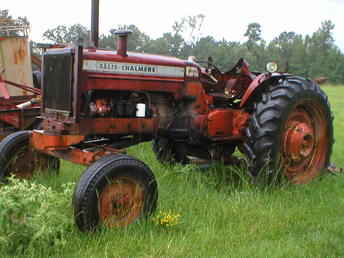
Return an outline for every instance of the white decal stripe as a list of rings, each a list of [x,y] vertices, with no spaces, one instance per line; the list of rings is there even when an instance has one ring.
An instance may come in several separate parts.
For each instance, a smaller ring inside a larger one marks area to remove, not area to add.
[[[165,77],[169,77],[184,78],[184,68],[182,67],[166,66],[129,63],[114,62],[91,60],[83,60],[83,70],[92,72],[107,73],[120,74],[137,75],[158,76]]]

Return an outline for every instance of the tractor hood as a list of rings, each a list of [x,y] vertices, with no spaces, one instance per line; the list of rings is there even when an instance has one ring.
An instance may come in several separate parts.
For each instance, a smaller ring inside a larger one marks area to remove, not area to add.
[[[175,66],[184,67],[186,66],[187,61],[173,57],[158,55],[140,53],[128,52],[125,57],[118,55],[116,51],[109,50],[89,49],[85,49],[83,55],[85,59],[100,60],[107,61],[126,62],[141,63],[161,65]]]
[[[85,49],[83,53],[83,70],[93,73],[122,74],[131,75],[178,78],[183,78],[185,73],[185,66],[190,65],[187,61],[172,57],[139,53],[128,52],[125,56],[121,55],[116,51],[93,49]]]

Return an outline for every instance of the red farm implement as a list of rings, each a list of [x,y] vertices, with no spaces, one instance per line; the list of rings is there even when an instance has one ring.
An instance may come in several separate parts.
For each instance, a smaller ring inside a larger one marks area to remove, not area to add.
[[[28,38],[28,26],[23,24],[9,25],[8,20],[0,20],[0,140],[7,135],[18,130],[33,129],[38,123],[37,117],[40,113],[40,104],[36,103],[40,95],[40,90],[34,87],[30,52]],[[41,60],[36,60],[36,63]]]

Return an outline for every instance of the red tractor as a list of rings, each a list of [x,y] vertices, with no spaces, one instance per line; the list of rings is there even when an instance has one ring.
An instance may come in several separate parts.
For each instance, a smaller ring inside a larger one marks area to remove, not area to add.
[[[146,164],[132,157],[122,154],[124,148],[141,142],[153,140],[153,149],[159,161],[187,163],[193,158],[229,162],[237,149],[246,156],[252,177],[257,177],[261,172],[269,176],[283,177],[297,184],[307,183],[321,173],[329,164],[333,140],[332,117],[327,97],[313,81],[296,76],[271,71],[260,73],[251,72],[246,62],[242,59],[229,71],[221,72],[210,59],[204,67],[192,59],[186,61],[173,57],[127,52],[128,31],[118,31],[117,51],[98,49],[98,0],[93,0],[92,17],[92,39],[95,46],[84,49],[80,46],[46,51],[43,57],[42,97],[41,114],[43,121],[42,130],[22,131],[10,135],[0,143],[0,177],[4,179],[11,174],[28,177],[43,164],[53,163],[62,158],[88,167],[77,184],[73,199],[76,223],[81,231],[94,230],[100,223],[110,227],[125,226],[142,217],[150,215],[156,209],[158,193],[156,181],[152,172]]]

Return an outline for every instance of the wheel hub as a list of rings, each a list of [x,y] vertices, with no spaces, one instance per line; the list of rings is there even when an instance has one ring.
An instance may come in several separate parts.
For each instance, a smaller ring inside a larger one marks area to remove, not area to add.
[[[106,225],[110,227],[121,226],[127,226],[140,216],[143,207],[144,197],[144,192],[140,185],[133,181],[125,178],[120,178],[122,179],[117,179],[113,182],[108,184],[104,189],[101,194],[99,200],[99,214],[101,219]]]
[[[297,162],[309,157],[313,151],[314,147],[315,147],[313,131],[308,125],[307,123],[301,122],[297,122],[287,130],[286,135],[285,152],[289,157],[292,161]]]
[[[281,150],[284,161],[284,172],[287,177],[295,183],[303,183],[307,182],[320,173],[319,171],[325,162],[325,154],[328,150],[327,131],[327,126],[325,117],[322,108],[318,106],[316,102],[307,100],[307,101],[300,102],[290,114],[286,122],[285,131],[282,137],[283,147]]]

